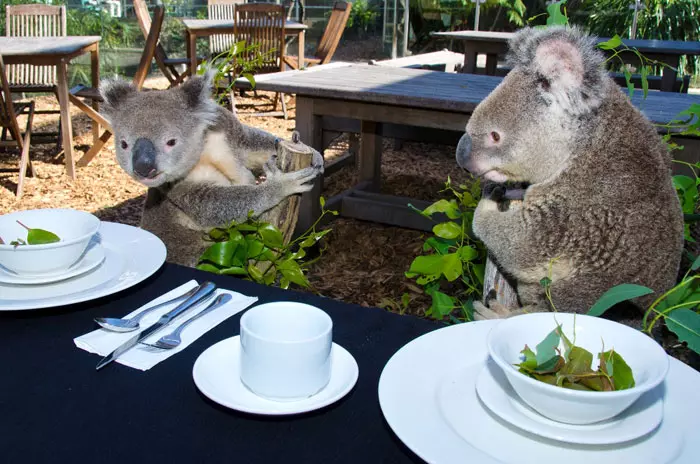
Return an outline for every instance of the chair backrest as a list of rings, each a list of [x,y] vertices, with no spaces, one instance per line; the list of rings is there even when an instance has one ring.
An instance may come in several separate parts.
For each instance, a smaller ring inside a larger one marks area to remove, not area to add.
[[[245,0],[208,0],[207,4],[208,10],[208,19],[234,20],[235,16],[235,5],[244,4]],[[235,36],[232,34],[214,34],[209,37],[210,41],[210,52],[214,54],[218,54],[222,52],[227,51],[235,44]]]
[[[19,5],[6,5],[5,34],[9,37],[45,37],[66,36],[66,7],[40,4],[23,4]],[[7,70],[7,80],[13,84],[36,85],[56,85],[56,66],[37,66],[25,64],[20,65],[8,65]]]
[[[20,149],[22,149],[22,141],[11,95],[4,62],[0,54],[0,127],[8,129],[13,140],[16,141]]]
[[[149,33],[151,29],[152,20],[145,0],[133,0],[134,11],[140,28],[145,39],[148,40]],[[157,43],[154,56],[158,67],[165,76],[172,82],[176,79],[175,78],[170,69],[165,63],[168,57],[164,49],[160,43]],[[165,13],[163,10],[163,16]]]
[[[254,73],[259,74],[282,71],[285,67],[283,63],[286,13],[283,5],[259,3],[237,5],[235,9],[235,25],[234,34],[238,41],[245,41],[247,47],[255,45],[254,49],[240,54],[236,57],[239,62],[255,60],[258,56],[262,55],[262,66],[255,69]]]
[[[133,79],[133,84],[137,89],[141,89],[150,69],[152,61],[155,56],[165,15],[165,11],[164,6],[158,4],[154,9],[149,31],[146,40],[144,47],[136,73]]]
[[[341,1],[334,4],[329,20],[319,43],[314,57],[322,60],[320,64],[325,64],[329,62],[334,54],[344,31],[351,12],[352,3]]]

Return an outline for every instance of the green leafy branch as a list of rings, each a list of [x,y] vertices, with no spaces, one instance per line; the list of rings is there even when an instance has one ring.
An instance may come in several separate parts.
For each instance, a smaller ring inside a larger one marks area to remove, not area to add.
[[[257,220],[251,211],[245,221],[241,222],[232,221],[228,226],[212,229],[204,239],[215,242],[207,248],[198,260],[197,269],[224,275],[234,275],[244,279],[267,285],[272,285],[278,282],[280,287],[286,289],[293,284],[306,288],[311,288],[305,273],[309,268],[323,253],[324,249],[320,249],[317,258],[307,259],[306,250],[320,241],[331,229],[318,231],[317,228],[327,214],[338,215],[337,211],[325,210],[325,200],[321,198],[322,213],[310,228],[296,239],[288,243],[284,243],[283,234],[278,228],[267,222]]]
[[[439,200],[422,211],[411,206],[415,211],[436,223],[432,230],[434,235],[425,240],[422,249],[425,254],[416,257],[405,274],[408,279],[416,279],[416,283],[423,287],[423,292],[431,297],[431,306],[425,311],[425,315],[434,319],[460,322],[473,320],[473,301],[481,296],[485,269],[486,251],[485,246],[472,235],[471,228],[474,211],[481,195],[480,183],[476,181],[469,187],[463,184],[454,188],[449,177],[442,192],[448,192],[452,198]],[[438,213],[444,214],[449,220],[438,223],[433,216]],[[403,306],[395,305],[402,312],[410,300],[405,294],[402,300]]]

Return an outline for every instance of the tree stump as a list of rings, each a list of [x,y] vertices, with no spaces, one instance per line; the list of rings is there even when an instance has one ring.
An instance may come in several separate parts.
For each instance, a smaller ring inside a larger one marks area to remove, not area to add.
[[[312,161],[314,150],[310,147],[300,142],[299,132],[293,131],[291,140],[281,140],[278,145],[277,154],[278,168],[284,172],[293,172],[310,166]],[[271,209],[260,215],[259,219],[275,226],[281,231],[284,239],[284,243],[289,243],[292,237],[298,219],[300,202],[300,195],[294,195],[287,198]]]
[[[506,308],[515,310],[519,307],[517,291],[500,271],[493,260],[488,255],[485,269],[482,301],[486,306],[489,300],[495,296],[495,300]],[[508,194],[506,194],[507,208],[513,207],[517,207],[522,204],[522,200],[510,199]]]

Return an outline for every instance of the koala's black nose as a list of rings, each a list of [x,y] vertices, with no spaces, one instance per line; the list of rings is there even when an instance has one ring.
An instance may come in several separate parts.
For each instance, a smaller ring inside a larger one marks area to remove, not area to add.
[[[155,177],[158,173],[156,163],[156,151],[155,147],[151,141],[145,138],[139,138],[136,141],[132,149],[132,166],[135,173],[142,177],[147,178]]]
[[[465,133],[461,138],[458,144],[456,152],[456,160],[459,166],[463,168],[463,169],[467,169],[467,162],[470,156],[472,148],[472,140],[470,136]]]

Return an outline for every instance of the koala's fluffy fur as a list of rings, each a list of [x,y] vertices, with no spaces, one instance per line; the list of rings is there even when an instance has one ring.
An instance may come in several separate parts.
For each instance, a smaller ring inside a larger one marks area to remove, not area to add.
[[[639,112],[603,69],[603,56],[595,49],[593,40],[574,29],[549,28],[545,29],[522,29],[511,41],[509,59],[514,68],[502,82],[475,110],[457,149],[457,164],[490,182],[528,182],[522,205],[502,212],[491,198],[482,198],[474,214],[473,231],[484,243],[501,270],[515,280],[520,303],[533,312],[550,310],[539,281],[548,274],[552,259],[552,299],[558,310],[583,313],[609,288],[622,283],[634,283],[652,288],[657,296],[675,284],[683,246],[683,215],[671,179],[671,158],[665,145],[650,122]],[[649,304],[649,297],[636,302],[642,305]]]
[[[117,160],[122,168],[137,181],[149,187],[140,226],[161,238],[168,249],[168,261],[193,267],[207,244],[203,239],[205,231],[232,221],[245,219],[250,209],[259,214],[275,206],[287,196],[310,190],[314,179],[323,172],[323,157],[315,151],[311,166],[295,172],[283,173],[277,167],[276,159],[278,140],[273,134],[242,124],[233,113],[217,105],[211,97],[211,74],[190,78],[185,84],[169,90],[139,92],[129,83],[119,80],[105,80],[100,89],[104,100],[103,113],[114,129]],[[256,174],[265,171],[266,180],[256,186]]]

